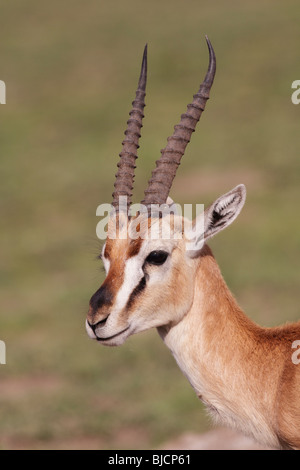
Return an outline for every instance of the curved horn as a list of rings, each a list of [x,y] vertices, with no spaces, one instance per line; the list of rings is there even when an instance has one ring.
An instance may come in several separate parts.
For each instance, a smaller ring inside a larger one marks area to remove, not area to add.
[[[216,69],[216,61],[213,48],[207,36],[206,39],[209,51],[209,66],[205,78],[198,91],[193,97],[193,102],[187,106],[187,112],[181,116],[181,120],[179,124],[175,126],[173,135],[167,139],[168,141],[167,145],[161,152],[161,157],[156,163],[156,167],[152,173],[152,176],[144,193],[145,195],[141,204],[148,206],[152,204],[165,204],[180,161],[190,140],[192,134],[195,130],[197,124],[205,107],[214,78]]]
[[[135,161],[137,157],[137,150],[139,147],[140,130],[142,126],[142,120],[144,116],[143,111],[145,104],[145,93],[147,77],[147,43],[144,50],[144,51],[140,75],[135,99],[132,103],[132,109],[129,114],[131,116],[127,122],[127,128],[124,134],[126,136],[122,143],[123,148],[120,154],[120,159],[118,163],[118,169],[114,185],[113,200],[112,204],[117,212],[119,209],[119,196],[127,196],[127,213],[131,202],[132,192],[133,186],[135,165]]]

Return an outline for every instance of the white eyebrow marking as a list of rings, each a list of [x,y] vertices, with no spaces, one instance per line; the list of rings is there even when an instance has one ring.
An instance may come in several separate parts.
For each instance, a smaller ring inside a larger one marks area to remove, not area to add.
[[[105,243],[102,249],[101,256],[102,261],[107,275],[108,272],[110,267],[110,262],[105,256],[105,251],[106,243]]]

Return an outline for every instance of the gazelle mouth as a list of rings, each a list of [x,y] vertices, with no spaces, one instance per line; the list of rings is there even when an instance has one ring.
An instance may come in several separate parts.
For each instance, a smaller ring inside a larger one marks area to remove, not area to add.
[[[120,335],[129,329],[129,326],[127,327],[121,331],[111,336],[103,338],[104,337],[98,337],[96,334],[96,340],[100,342],[105,341],[111,340],[112,339]]]

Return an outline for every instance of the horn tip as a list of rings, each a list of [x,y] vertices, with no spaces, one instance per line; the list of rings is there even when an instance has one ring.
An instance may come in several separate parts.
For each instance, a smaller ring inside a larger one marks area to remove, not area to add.
[[[147,51],[148,45],[147,42],[144,48],[142,63],[140,76],[139,81],[139,88],[142,88],[140,89],[145,90],[146,86],[147,76]]]
[[[214,50],[210,41],[207,35],[205,35],[206,42],[209,50],[211,56],[212,54],[213,58],[215,56],[214,51]]]
[[[210,41],[207,35],[205,35],[205,37],[209,52],[209,65],[207,73],[205,80],[205,82],[209,82],[211,86],[215,75],[216,69],[216,59],[214,50]]]
[[[147,57],[148,43],[146,43],[144,48],[143,57],[142,64],[142,68],[146,65],[147,61]]]

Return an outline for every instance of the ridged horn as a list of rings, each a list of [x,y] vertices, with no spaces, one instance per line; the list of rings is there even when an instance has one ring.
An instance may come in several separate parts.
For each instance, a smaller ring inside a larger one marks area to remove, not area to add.
[[[119,196],[127,196],[127,212],[128,212],[131,201],[133,186],[135,166],[135,161],[137,157],[137,151],[139,147],[138,141],[141,136],[140,132],[142,125],[142,120],[144,116],[143,111],[145,106],[145,102],[147,75],[147,43],[144,50],[140,75],[135,99],[132,103],[132,109],[129,113],[130,117],[127,122],[127,128],[124,133],[125,134],[125,138],[122,143],[123,148],[119,155],[120,159],[118,163],[118,169],[114,185],[113,200],[112,205],[116,211],[119,211]]]
[[[192,103],[188,105],[186,113],[181,115],[180,123],[174,127],[174,132],[172,136],[168,138],[167,146],[162,150],[160,159],[156,161],[156,167],[152,173],[152,176],[144,193],[145,195],[142,204],[148,207],[152,204],[165,204],[173,181],[175,177],[178,166],[188,144],[205,107],[214,78],[216,69],[216,61],[213,48],[207,36],[206,37],[209,53],[209,66],[205,78],[198,91],[193,97]]]

